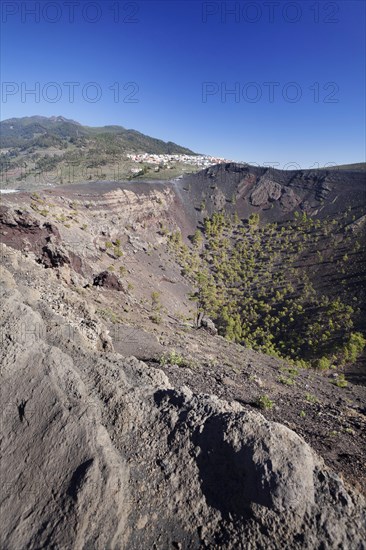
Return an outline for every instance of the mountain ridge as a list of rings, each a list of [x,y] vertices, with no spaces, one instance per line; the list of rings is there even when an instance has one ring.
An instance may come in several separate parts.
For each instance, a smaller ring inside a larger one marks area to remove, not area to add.
[[[0,122],[0,141],[1,147],[23,147],[27,145],[27,140],[32,140],[36,139],[38,133],[61,138],[80,137],[89,138],[104,134],[118,136],[124,138],[122,145],[128,146],[133,150],[137,150],[139,146],[145,145],[144,151],[151,153],[163,152],[168,153],[195,154],[194,152],[187,148],[178,145],[170,141],[166,142],[162,140],[144,134],[136,130],[117,125],[108,125],[100,127],[83,125],[76,121],[60,116],[56,116],[46,117],[38,115],[33,116],[7,119]],[[34,145],[37,142],[30,142],[28,146]]]

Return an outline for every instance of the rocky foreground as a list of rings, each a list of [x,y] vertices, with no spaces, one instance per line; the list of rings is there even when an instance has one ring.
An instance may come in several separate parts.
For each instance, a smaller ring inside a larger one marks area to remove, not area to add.
[[[246,410],[237,402],[228,403],[213,396],[195,394],[187,388],[174,389],[164,373],[132,357],[127,358],[114,352],[105,328],[83,296],[71,291],[52,269],[47,269],[22,252],[6,245],[2,247],[1,293],[2,344],[1,349],[1,483],[1,548],[12,550],[48,548],[102,549],[233,548],[269,549],[288,548],[326,548],[365,549],[366,516],[364,499],[341,481],[300,437],[281,424],[268,421],[258,412]]]

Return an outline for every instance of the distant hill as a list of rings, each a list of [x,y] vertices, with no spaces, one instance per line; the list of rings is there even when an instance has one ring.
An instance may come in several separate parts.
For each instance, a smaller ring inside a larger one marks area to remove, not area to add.
[[[135,130],[116,125],[97,127],[82,126],[79,122],[60,116],[45,117],[40,115],[31,117],[13,118],[0,122],[0,184],[4,187],[21,186],[27,188],[32,185],[73,183],[86,180],[129,179],[141,176],[170,179],[190,170],[192,166],[177,162],[171,162],[167,159],[155,168],[147,163],[131,160],[130,154],[184,155],[197,156],[191,150],[171,142],[166,142],[143,134]]]
[[[145,152],[153,154],[194,154],[190,149],[178,145],[172,142],[166,142],[143,134],[135,130],[116,125],[97,127],[84,126],[77,122],[60,116],[45,117],[41,116],[30,116],[32,117],[12,118],[0,122],[0,148],[11,148],[16,147],[25,150],[39,147],[58,146],[64,146],[69,142],[76,143],[78,142],[84,146],[100,142],[104,146],[109,142],[110,148],[117,152],[129,151],[134,152]]]

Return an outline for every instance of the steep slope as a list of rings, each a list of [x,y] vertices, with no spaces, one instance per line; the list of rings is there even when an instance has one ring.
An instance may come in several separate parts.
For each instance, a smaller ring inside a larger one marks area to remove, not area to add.
[[[203,220],[203,215],[223,210],[229,213],[237,212],[240,217],[247,217],[251,214],[261,212],[263,221],[280,221],[288,218],[296,210],[300,210],[312,216],[324,217],[328,215],[337,215],[344,206],[349,207],[353,210],[362,209],[366,203],[365,174],[363,169],[349,170],[332,169],[312,170],[292,170],[286,171],[240,164],[229,163],[211,167],[198,173],[184,178],[183,190],[186,204],[190,206],[190,212],[196,223]],[[205,208],[201,209],[203,201]]]
[[[319,237],[311,257],[323,273],[327,268],[333,279],[315,288],[357,298],[362,313],[363,247],[351,258],[355,277],[350,288],[340,282],[345,278],[337,263],[316,258],[319,245],[337,254],[363,237],[363,183],[356,172],[341,179],[320,172],[307,180],[303,174],[278,174],[269,181],[266,170],[230,165],[171,183],[93,183],[4,196],[0,210],[1,270],[2,369],[1,374],[2,444],[1,546],[8,549],[52,547],[99,548],[315,548],[363,548],[365,536],[365,501],[354,490],[366,493],[365,381],[353,360],[338,368],[308,369],[235,343],[196,323],[199,309],[191,297],[199,290],[190,267],[197,261],[201,274],[207,269],[217,276],[204,252],[217,253],[215,234],[205,235],[207,227],[220,227],[228,243],[242,242],[250,252],[259,238],[264,248],[283,234],[296,244],[306,223],[306,244]],[[280,274],[287,256],[296,256],[300,272],[309,267],[301,254],[280,248],[280,261],[271,265],[269,249],[260,261]],[[295,181],[299,219],[281,204],[281,196]],[[253,205],[251,195],[258,188],[274,208]],[[251,182],[237,202],[229,197],[243,179]],[[185,239],[198,231],[205,243],[200,250],[195,239]],[[273,211],[277,212],[279,232],[273,228]],[[231,234],[226,220],[233,222],[238,219]],[[225,265],[224,255],[215,267]],[[323,232],[318,236],[317,221]]]
[[[197,328],[197,303],[190,298],[198,289],[191,275],[187,275],[187,267],[192,260],[197,260],[202,272],[207,268],[206,258],[197,258],[197,247],[179,236],[194,233],[197,226],[196,216],[204,217],[204,212],[192,210],[185,181],[172,184],[150,183],[118,184],[112,182],[67,186],[34,194],[22,193],[4,196],[0,215],[1,241],[49,269],[54,270],[61,281],[93,307],[110,334],[110,339],[103,338],[105,350],[112,343],[115,350],[124,355],[134,355],[155,367],[160,365],[176,384],[211,392],[225,399],[237,400],[250,410],[258,410],[258,399],[267,397],[273,406],[262,409],[267,418],[283,422],[302,435],[321,455],[329,465],[366,494],[366,469],[363,457],[366,451],[365,426],[365,377],[362,362],[349,360],[345,366],[305,369],[274,357],[253,351],[245,345],[237,345],[219,336],[209,335],[204,328]],[[317,277],[326,285],[319,290],[342,295],[342,299],[358,295],[357,308],[350,302],[355,310],[364,308],[363,285],[359,283],[350,288],[342,284],[343,276],[336,263],[320,261],[315,250],[314,266],[320,273],[328,268],[333,272],[332,279]],[[330,256],[338,237],[332,225],[328,237],[320,237]],[[290,218],[287,230],[289,240],[297,246],[298,237],[293,213],[287,213]],[[281,232],[268,237],[266,226],[262,220],[260,234],[266,248]],[[285,258],[298,255],[288,250],[272,273],[286,273]],[[358,222],[351,222],[351,243],[359,240]],[[349,263],[357,267],[356,257],[365,262],[361,248]],[[268,260],[257,257],[254,266],[259,262],[268,270]],[[299,276],[306,264],[300,257]],[[342,227],[345,222],[340,212],[339,222]],[[329,222],[320,219],[325,230]],[[312,229],[309,234],[316,236],[318,230]],[[300,325],[298,335],[304,334]]]
[[[212,168],[184,179],[180,191],[191,221],[184,234],[192,233],[192,226],[197,228],[193,238],[193,255],[179,240],[172,243],[179,262],[198,290],[196,296],[201,308],[217,321],[222,334],[236,341],[250,345],[269,353],[278,353],[292,359],[319,360],[324,354],[324,361],[337,361],[337,349],[345,345],[351,330],[365,332],[366,238],[366,186],[363,172],[337,172],[333,171],[287,172],[229,164]]]
[[[268,422],[258,413],[245,411],[238,403],[229,404],[212,397],[193,394],[189,389],[175,390],[161,371],[150,368],[133,358],[127,359],[113,352],[100,351],[104,346],[103,327],[87,304],[56,277],[56,272],[45,269],[23,254],[3,245],[1,302],[3,345],[1,349],[2,461],[1,474],[5,490],[1,495],[1,547],[12,549],[49,547],[98,548],[245,548],[249,545],[253,548],[362,548],[365,535],[365,502],[341,482],[296,434],[279,424]]]

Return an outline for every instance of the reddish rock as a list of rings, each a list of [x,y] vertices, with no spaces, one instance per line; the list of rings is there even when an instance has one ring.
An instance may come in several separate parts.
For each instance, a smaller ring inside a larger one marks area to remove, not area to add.
[[[122,285],[115,274],[105,271],[94,277],[93,286],[100,286],[109,289],[113,290],[122,291],[123,289]]]

